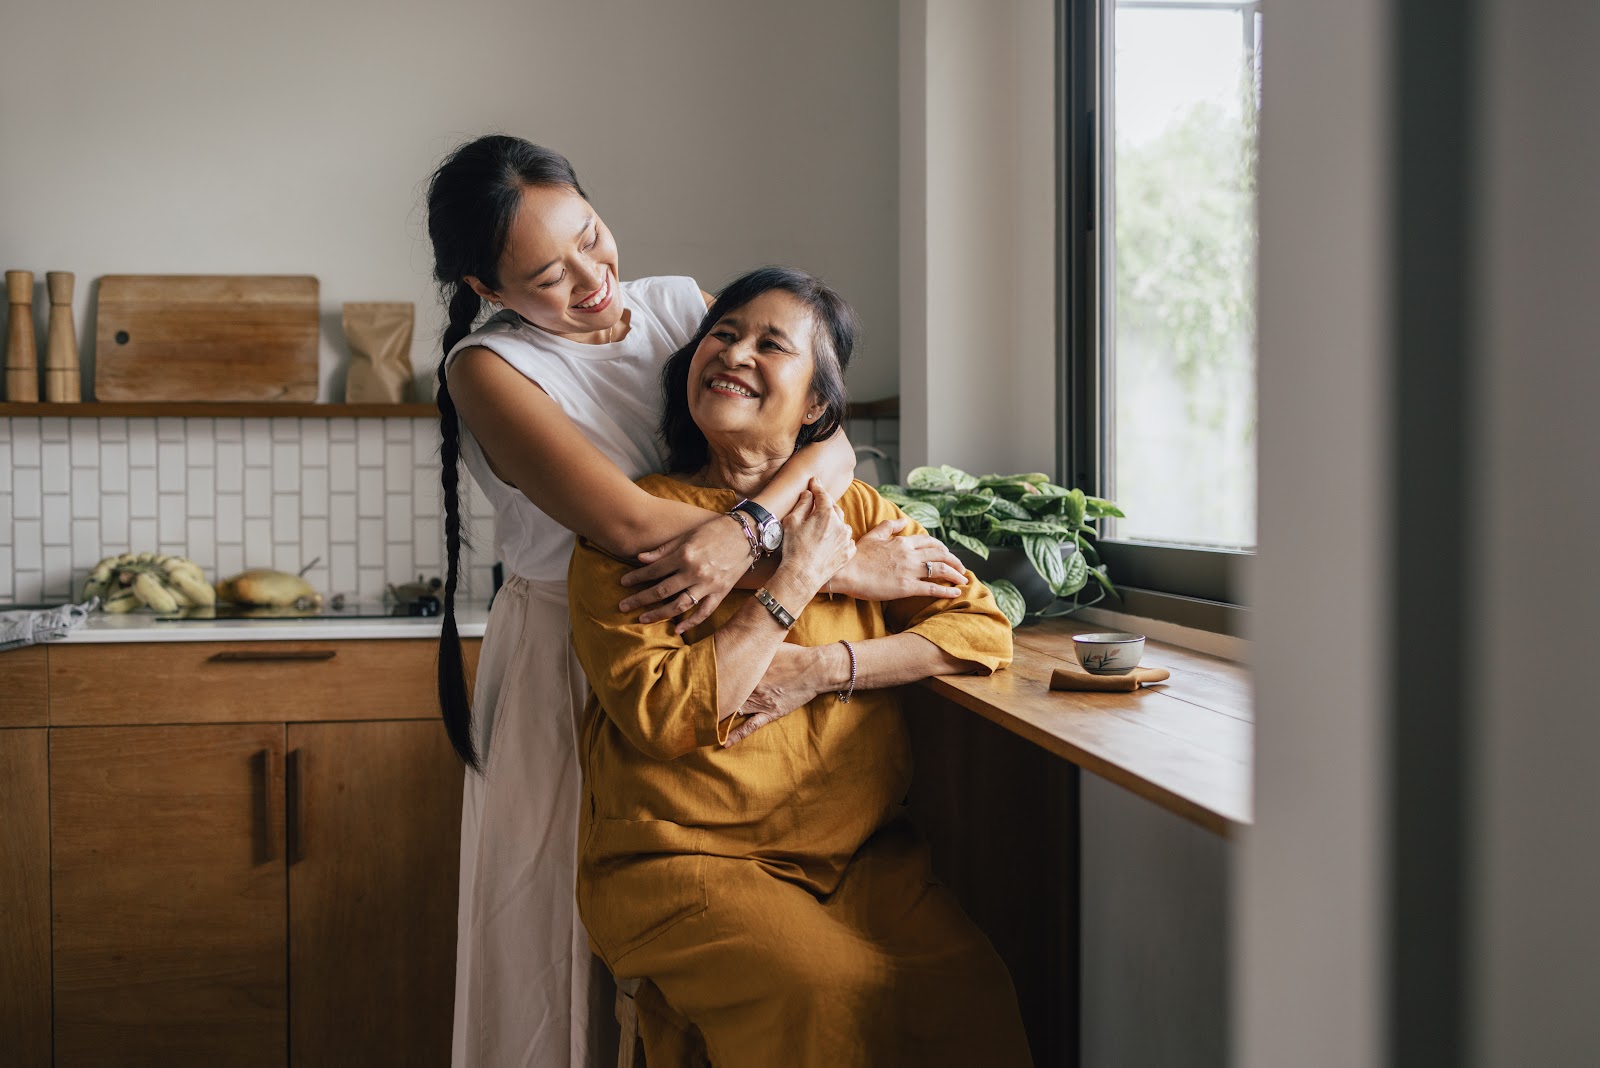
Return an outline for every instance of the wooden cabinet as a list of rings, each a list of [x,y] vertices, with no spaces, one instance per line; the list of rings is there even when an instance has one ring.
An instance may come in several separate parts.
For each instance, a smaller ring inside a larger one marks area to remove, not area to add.
[[[283,841],[283,724],[59,729],[51,733],[52,894],[54,917],[55,1061],[62,1068],[108,1065],[283,1065],[287,1046],[286,892]]]
[[[0,1065],[446,1065],[449,1061],[462,770],[439,725],[432,695],[432,640],[55,645],[0,663],[0,682],[30,697],[25,721],[49,725],[0,730]],[[480,643],[466,642],[470,672]]]
[[[435,722],[298,723],[288,728],[289,810],[291,821],[289,885],[290,1048],[296,1066],[386,1065],[398,1068],[450,1063],[462,769],[441,728]]]
[[[49,1064],[51,1047],[49,869],[50,860],[48,790],[47,730],[41,729],[0,729],[0,1063],[12,1068],[40,1068]]]

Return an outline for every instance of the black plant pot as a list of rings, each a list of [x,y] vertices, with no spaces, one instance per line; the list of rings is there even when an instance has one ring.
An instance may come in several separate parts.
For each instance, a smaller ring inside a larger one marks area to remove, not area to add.
[[[989,547],[989,558],[985,560],[959,545],[951,544],[950,548],[977,577],[987,582],[997,579],[1009,580],[1020,591],[1028,613],[1037,612],[1047,607],[1056,600],[1055,595],[1043,578],[1038,574],[1022,548]],[[1064,561],[1079,550],[1075,544],[1062,545],[1062,557]]]

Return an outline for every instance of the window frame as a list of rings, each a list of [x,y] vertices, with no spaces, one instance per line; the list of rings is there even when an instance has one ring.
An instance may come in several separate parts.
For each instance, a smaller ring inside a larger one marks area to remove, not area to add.
[[[1116,0],[1059,0],[1056,5],[1057,279],[1057,470],[1060,482],[1099,496],[1107,485],[1105,435],[1109,422],[1107,381],[1103,368],[1104,307],[1100,298],[1099,211],[1103,175],[1100,119],[1105,114],[1103,73],[1110,70],[1113,44],[1105,30],[1105,13]],[[1105,537],[1096,541],[1102,558],[1123,600],[1100,603],[1100,608],[1241,636],[1246,631],[1246,599],[1255,553]]]

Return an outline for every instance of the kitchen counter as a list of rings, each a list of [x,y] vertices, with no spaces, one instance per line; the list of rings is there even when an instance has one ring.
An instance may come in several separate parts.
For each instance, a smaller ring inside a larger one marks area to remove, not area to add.
[[[159,642],[209,642],[353,640],[438,638],[441,626],[440,617],[400,617],[357,619],[229,620],[212,623],[159,621],[149,614],[106,615],[97,613],[59,643],[76,644]],[[487,607],[475,605],[457,611],[458,630],[463,638],[482,638],[488,618]]]

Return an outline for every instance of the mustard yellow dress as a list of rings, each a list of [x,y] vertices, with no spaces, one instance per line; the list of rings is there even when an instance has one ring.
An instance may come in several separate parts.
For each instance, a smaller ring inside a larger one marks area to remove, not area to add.
[[[699,1029],[712,1064],[761,1066],[1022,1065],[1031,1063],[1009,975],[989,943],[931,872],[927,852],[902,813],[912,771],[907,734],[896,691],[858,691],[848,704],[826,694],[727,749],[720,744],[741,717],[717,723],[716,631],[751,594],[736,589],[705,624],[680,637],[665,623],[646,625],[617,611],[619,576],[629,568],[580,541],[568,574],[574,649],[592,686],[580,740],[585,781],[577,888],[579,910],[595,950],[618,977],[651,979],[672,1011]],[[970,576],[962,597],[878,603],[820,596],[802,610],[786,640],[809,647],[911,631],[990,672],[1011,662],[1011,631],[987,588]],[[902,512],[857,481],[838,503],[857,536]],[[652,474],[638,483],[652,493],[714,510],[730,509],[736,496]],[[681,1037],[646,1017],[643,1032],[651,1068],[670,1064]]]

